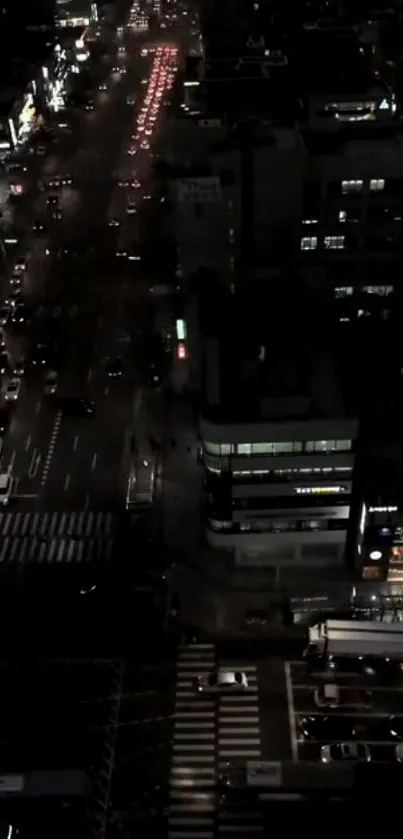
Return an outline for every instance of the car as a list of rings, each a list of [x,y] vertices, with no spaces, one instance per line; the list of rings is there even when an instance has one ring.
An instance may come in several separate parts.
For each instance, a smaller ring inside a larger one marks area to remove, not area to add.
[[[0,351],[2,351],[5,349],[6,345],[6,343],[3,331],[0,328]]]
[[[137,213],[137,207],[135,203],[133,202],[128,202],[127,207],[127,214],[132,215],[133,215]]]
[[[25,303],[22,301],[20,301],[11,312],[11,322],[14,324],[21,324],[26,322],[27,318],[27,308]]]
[[[108,226],[113,228],[117,228],[120,227],[120,220],[116,218],[112,217],[113,218],[109,218],[108,222]]]
[[[347,717],[328,715],[308,715],[300,719],[299,728],[301,737],[307,740],[313,740],[325,742],[328,741],[344,740],[348,741],[356,739],[356,728],[352,720]]]
[[[14,265],[13,272],[19,272],[21,275],[26,269],[26,260],[25,256],[21,256],[16,259],[16,261]]]
[[[98,87],[99,91],[107,91],[108,87],[106,82],[102,82]]]
[[[206,676],[201,676],[197,678],[195,683],[197,691],[208,693],[242,692],[248,688],[248,681],[245,673],[224,667],[220,667]]]
[[[59,206],[59,196],[52,194],[48,196],[46,200],[47,205],[57,207]]]
[[[54,177],[49,180],[48,185],[49,188],[57,189],[61,187],[62,182],[60,177]]]
[[[32,356],[31,361],[32,366],[37,367],[43,367],[49,363],[51,352],[51,347],[46,343],[38,343],[35,348]]]
[[[85,105],[85,110],[89,112],[92,111],[94,111],[95,107],[94,102],[90,100]]]
[[[21,272],[13,270],[10,279],[10,284],[12,287],[17,288],[21,286],[22,280],[22,276]]]
[[[42,145],[44,144],[39,144],[36,148],[36,152],[38,155],[42,155],[46,154],[46,146]]]
[[[129,95],[128,97],[127,95],[126,101],[128,105],[133,106],[136,104],[136,98],[135,96]]]
[[[5,304],[9,309],[11,314],[17,305],[21,302],[22,298],[22,287],[14,287],[11,292],[9,296],[5,300]]]
[[[58,400],[58,406],[66,416],[77,417],[84,417],[93,416],[95,409],[94,402],[85,398],[75,397],[65,397]]]
[[[2,439],[6,435],[11,419],[9,410],[6,406],[0,409],[0,436]]]
[[[6,505],[9,503],[11,492],[12,492],[13,482],[12,476],[8,473],[2,473],[0,476],[0,505]]]
[[[135,156],[137,153],[137,148],[130,146],[127,153],[131,156]]]
[[[62,176],[61,182],[63,186],[68,186],[72,185],[73,181],[73,178],[71,174],[70,173],[66,173],[66,174]]]
[[[15,361],[13,375],[16,377],[21,377],[24,375],[25,371],[25,358],[23,357]]]
[[[45,395],[51,395],[55,394],[58,386],[58,373],[55,371],[50,371],[45,375],[44,385],[44,389]]]
[[[32,232],[36,235],[45,235],[46,233],[46,228],[43,222],[39,221],[35,221],[33,225]]]
[[[7,323],[9,319],[10,315],[10,310],[8,306],[4,305],[0,307],[0,325],[4,327]]]
[[[9,368],[9,357],[7,353],[8,352],[1,352],[0,355],[0,375],[4,375],[8,372]]]
[[[121,357],[114,358],[110,358],[106,360],[106,368],[108,376],[112,378],[117,378],[123,376],[123,362]]]
[[[335,761],[371,762],[371,753],[369,747],[365,742],[347,742],[335,743],[322,746],[320,752],[320,761],[323,765]]]
[[[61,221],[63,216],[62,217],[62,213],[60,209],[55,209],[52,213],[52,217],[51,215],[52,220],[57,221]]]
[[[332,709],[337,708],[341,705],[345,707],[366,709],[370,707],[372,702],[372,693],[366,690],[362,690],[343,692],[337,684],[333,683],[323,683],[314,689],[314,703],[317,708],[325,708]]]
[[[16,401],[19,395],[21,386],[21,380],[18,378],[12,378],[8,383],[4,391],[4,395],[6,402]]]
[[[123,187],[128,187],[132,184],[131,183],[130,179],[121,177],[123,178],[121,178],[118,179],[118,186]]]

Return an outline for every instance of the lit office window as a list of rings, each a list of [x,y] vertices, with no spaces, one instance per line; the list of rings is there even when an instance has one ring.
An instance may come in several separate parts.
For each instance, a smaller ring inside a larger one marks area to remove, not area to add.
[[[345,236],[341,235],[342,236],[326,236],[324,239],[324,244],[326,249],[340,249],[338,250],[344,249],[345,245]]]
[[[342,180],[341,186],[342,194],[355,194],[363,192],[364,182],[360,179],[355,179],[351,180]]]
[[[305,445],[305,449],[307,452],[326,453],[338,451],[350,451],[352,446],[352,441],[347,439],[340,440],[328,440],[306,441]]]
[[[301,250],[314,250],[317,248],[318,242],[318,238],[315,236],[310,236],[308,237],[302,237],[301,240]]]
[[[370,182],[370,186],[369,184],[370,191],[377,192],[381,191],[384,189],[385,185],[385,180],[383,179],[371,179]]]
[[[393,286],[389,285],[382,285],[378,286],[363,286],[361,290],[365,293],[371,294],[379,296],[387,296],[393,293]]]
[[[345,298],[352,295],[353,293],[353,287],[349,286],[347,287],[335,287],[334,290],[334,296],[339,299],[341,298]]]

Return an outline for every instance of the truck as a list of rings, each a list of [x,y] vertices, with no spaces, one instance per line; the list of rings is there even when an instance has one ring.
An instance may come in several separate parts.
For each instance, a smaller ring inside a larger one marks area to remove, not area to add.
[[[378,659],[386,662],[395,661],[403,661],[403,624],[392,624],[375,621],[326,620],[309,627],[309,642],[303,654],[304,659],[309,663],[316,663],[325,665],[341,659],[373,660]]]

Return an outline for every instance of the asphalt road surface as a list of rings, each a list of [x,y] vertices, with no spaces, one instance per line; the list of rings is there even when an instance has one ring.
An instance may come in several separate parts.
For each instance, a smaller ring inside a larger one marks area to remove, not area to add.
[[[115,255],[119,232],[108,226],[108,208],[120,174],[142,175],[141,190],[136,199],[142,202],[152,151],[152,136],[149,148],[142,148],[136,162],[127,154],[139,109],[147,93],[154,54],[140,55],[145,36],[129,34],[125,40],[125,52],[117,54],[118,42],[103,63],[107,90],[98,90],[99,67],[94,75],[97,79],[93,96],[94,110],[75,116],[73,131],[39,161],[35,158],[32,187],[15,212],[16,224],[26,232],[21,238],[21,250],[26,253],[28,266],[23,282],[23,297],[34,313],[31,323],[4,329],[11,367],[20,357],[28,357],[38,342],[58,341],[59,381],[58,394],[94,400],[95,412],[91,417],[66,417],[58,406],[58,401],[44,395],[44,368],[31,370],[28,362],[18,401],[13,405],[11,425],[4,444],[2,459],[4,470],[10,469],[17,481],[15,499],[19,509],[38,509],[50,511],[113,511],[121,506],[124,498],[125,462],[138,375],[136,363],[136,334],[144,328],[147,288],[136,265],[126,264],[123,269]],[[35,193],[40,167],[42,184],[59,175],[72,174],[72,185],[56,190],[51,187]],[[125,363],[123,376],[117,380],[108,377],[105,365],[105,356],[122,356]],[[61,220],[53,220],[47,197],[59,193]],[[30,231],[35,220],[46,226],[42,235],[36,236]],[[158,118],[163,119],[164,94]],[[134,97],[136,104],[127,104]]]

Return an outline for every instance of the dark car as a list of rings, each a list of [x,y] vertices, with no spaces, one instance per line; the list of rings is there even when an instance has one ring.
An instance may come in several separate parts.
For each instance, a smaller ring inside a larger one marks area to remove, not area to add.
[[[43,222],[36,220],[33,225],[32,232],[36,235],[44,235],[46,232],[46,228]]]
[[[69,172],[62,176],[61,181],[61,182],[63,186],[67,186],[72,185],[73,181],[72,175]]]
[[[9,368],[9,358],[7,353],[6,352],[2,352],[1,354],[0,352],[0,375],[4,375],[8,372]]]
[[[7,408],[2,408],[0,411],[0,437],[4,437],[7,432],[11,419],[9,411]]]
[[[47,199],[46,203],[51,206],[58,207],[59,205],[59,197],[56,195],[52,194],[47,197]]]
[[[31,358],[31,364],[35,367],[43,367],[50,364],[52,354],[52,350],[49,344],[45,343],[38,343],[35,348],[33,354]]]
[[[74,397],[65,397],[57,399],[57,404],[66,416],[77,417],[86,417],[94,415],[94,403],[90,400],[84,398]]]
[[[49,188],[53,188],[56,189],[60,187],[62,182],[60,177],[54,177],[52,178],[51,178],[48,184]]]
[[[24,302],[19,302],[11,312],[11,322],[14,324],[21,324],[27,322],[27,308]]]
[[[308,715],[300,720],[299,725],[301,736],[308,740],[314,740],[322,742],[353,740],[356,738],[357,734],[356,728],[352,720],[347,717],[332,715]]]
[[[117,378],[123,376],[123,363],[122,358],[119,357],[107,359],[106,364],[106,368],[108,376],[112,378]]]

